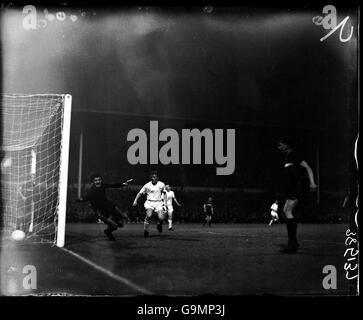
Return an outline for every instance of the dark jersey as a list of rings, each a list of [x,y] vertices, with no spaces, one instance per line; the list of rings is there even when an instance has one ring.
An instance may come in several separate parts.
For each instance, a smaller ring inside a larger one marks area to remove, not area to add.
[[[112,202],[108,200],[106,196],[106,192],[107,188],[119,188],[123,187],[123,184],[119,184],[115,183],[117,184],[103,184],[99,187],[95,187],[94,185],[87,191],[85,197],[84,195],[83,201],[89,201],[94,209],[98,211],[103,215],[111,215],[115,208],[115,206]]]
[[[300,198],[303,193],[304,193],[306,189],[307,179],[305,169],[300,165],[303,160],[300,154],[293,150],[287,155],[285,155],[284,163],[285,179],[285,192],[288,198]]]
[[[292,150],[289,154],[285,155],[285,165],[289,163],[292,163],[294,165],[300,165],[300,164],[303,160],[303,159],[299,153],[294,150]]]
[[[207,215],[212,215],[213,213],[213,203],[211,201],[207,201],[204,205],[205,211]]]

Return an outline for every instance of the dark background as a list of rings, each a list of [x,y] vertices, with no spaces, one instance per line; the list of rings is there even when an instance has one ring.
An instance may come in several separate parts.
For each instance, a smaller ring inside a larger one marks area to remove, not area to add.
[[[192,186],[279,189],[279,176],[281,172],[281,158],[276,149],[276,140],[280,135],[291,136],[315,172],[317,168],[317,152],[319,152],[320,186],[322,192],[336,192],[344,194],[355,181],[354,146],[357,127],[357,37],[356,28],[350,42],[341,43],[337,32],[323,42],[318,41],[328,32],[312,23],[312,17],[321,15],[321,7],[266,8],[256,7],[216,7],[209,11],[202,8],[116,7],[67,6],[66,7],[37,7],[38,18],[44,18],[43,8],[52,13],[63,9],[67,16],[67,20],[48,22],[45,28],[26,30],[22,27],[22,6],[3,10],[2,56],[3,60],[3,93],[68,93],[73,95],[69,182],[76,183],[78,174],[79,133],[84,134],[83,183],[88,182],[88,175],[93,171],[99,171],[111,179],[132,176],[137,184],[144,184],[150,169],[158,169],[163,180],[177,186]],[[215,165],[132,166],[127,162],[126,153],[131,144],[126,141],[127,132],[133,128],[148,128],[150,120],[159,120],[159,130],[172,127],[180,132],[182,128],[236,128],[236,170],[232,176],[215,176]],[[338,8],[338,22],[348,15],[353,26],[357,26],[357,9]],[[78,20],[72,23],[68,14],[77,14]]]

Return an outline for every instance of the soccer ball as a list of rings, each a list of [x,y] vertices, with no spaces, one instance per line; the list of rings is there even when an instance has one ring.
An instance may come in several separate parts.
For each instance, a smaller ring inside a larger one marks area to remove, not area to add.
[[[12,239],[14,239],[16,241],[20,241],[24,240],[25,236],[26,236],[24,232],[25,231],[19,230],[15,230],[14,232],[13,230],[11,237],[12,235]]]
[[[1,163],[2,170],[3,169],[5,169],[11,167],[12,163],[12,161],[11,157],[7,157],[3,159]]]

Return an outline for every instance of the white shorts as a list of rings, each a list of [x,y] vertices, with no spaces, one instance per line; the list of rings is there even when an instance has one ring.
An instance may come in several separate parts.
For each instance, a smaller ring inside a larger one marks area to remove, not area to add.
[[[276,212],[272,211],[271,212],[271,217],[277,219],[279,218],[278,214]]]
[[[169,214],[173,213],[173,207],[174,206],[170,205],[166,208],[168,208],[168,213],[171,213]]]
[[[162,211],[163,207],[163,202],[161,201],[154,201],[146,200],[144,204],[144,208],[147,210],[151,210],[150,209],[157,212],[160,211]]]

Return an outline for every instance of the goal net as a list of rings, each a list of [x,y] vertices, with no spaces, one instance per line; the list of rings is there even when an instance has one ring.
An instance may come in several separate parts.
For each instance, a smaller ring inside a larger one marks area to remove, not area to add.
[[[65,220],[66,208],[68,163],[71,100],[71,95],[56,95],[52,94],[36,95],[0,94],[0,105],[2,125],[1,154],[1,232],[3,237],[9,238],[14,230],[21,230],[25,232],[27,239],[42,242],[46,241],[60,246],[64,245]]]

